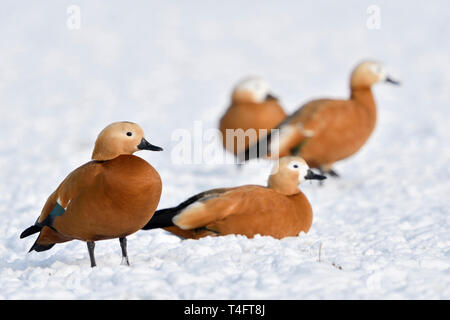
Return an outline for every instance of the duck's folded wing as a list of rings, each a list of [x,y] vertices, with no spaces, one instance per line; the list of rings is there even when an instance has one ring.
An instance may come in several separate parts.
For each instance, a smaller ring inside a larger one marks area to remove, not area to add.
[[[275,128],[276,131],[270,133],[239,155],[239,159],[247,161],[248,160],[261,157],[266,154],[270,157],[278,158],[289,154],[294,149],[307,139],[312,137],[317,134],[326,127],[327,123],[331,116],[333,110],[329,110],[332,104],[328,103],[333,100],[322,99],[311,101],[289,116]]]
[[[184,230],[199,228],[204,226],[219,217],[227,214],[227,210],[219,210],[216,206],[224,203],[227,199],[227,194],[235,188],[222,188],[220,189],[215,189],[200,193],[188,199],[175,207],[156,211],[152,218],[143,229],[146,230],[157,228],[163,228],[173,226],[177,226]],[[212,206],[215,209],[211,210]]]
[[[23,231],[20,237],[22,238],[41,231],[44,226],[51,228],[53,228],[53,222],[56,217],[64,214],[71,202],[79,193],[93,182],[98,172],[98,164],[95,162],[90,162],[78,168],[68,175],[58,187],[48,198],[42,210],[40,215],[33,226],[30,227]]]

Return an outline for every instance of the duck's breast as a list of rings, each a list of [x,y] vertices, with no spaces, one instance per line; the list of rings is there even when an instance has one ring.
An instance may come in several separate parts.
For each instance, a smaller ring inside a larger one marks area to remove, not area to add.
[[[372,133],[375,123],[375,117],[352,100],[328,100],[324,108],[314,117],[310,121],[315,124],[312,126],[318,128],[312,138],[302,147],[300,155],[306,159],[311,165],[331,163],[349,157],[358,151],[364,144]]]
[[[65,213],[58,222],[58,231],[78,239],[92,241],[111,238],[123,237],[135,232],[144,226],[151,218],[159,203],[162,187],[160,176],[154,168],[144,160],[135,156],[123,156],[102,163],[102,169],[92,184],[85,187],[69,205]]]

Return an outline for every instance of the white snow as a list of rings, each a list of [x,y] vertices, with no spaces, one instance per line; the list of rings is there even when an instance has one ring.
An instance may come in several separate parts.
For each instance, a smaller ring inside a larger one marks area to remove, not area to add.
[[[131,3],[120,1],[54,1],[21,3],[10,0],[0,3],[0,183],[0,299],[344,299],[450,299],[450,293],[450,125],[449,2],[444,0],[431,3],[404,1],[317,1],[306,3],[298,1],[236,1],[218,2],[196,1],[138,1]],[[27,253],[35,238],[19,239],[19,232],[34,223],[47,197],[70,171],[89,160],[96,134],[111,121],[128,120],[142,124],[149,142],[165,147],[164,153],[137,153],[150,162],[160,173],[164,184],[160,208],[175,205],[197,192],[212,188],[256,183],[265,185],[271,163],[251,163],[240,170],[231,165],[176,165],[171,163],[172,133],[175,129],[192,130],[194,120],[202,121],[204,129],[215,128],[237,81],[248,75],[259,75],[271,83],[272,89],[290,113],[309,99],[320,97],[347,97],[350,70],[364,58],[382,61],[391,75],[402,82],[401,87],[379,84],[374,88],[379,114],[376,130],[369,142],[357,155],[336,165],[341,179],[328,179],[323,186],[307,183],[301,185],[314,208],[314,221],[310,233],[281,240],[265,237],[230,236],[183,241],[162,230],[137,232],[127,239],[131,267],[121,266],[119,240],[98,241],[96,247],[97,268],[91,269],[85,243],[77,241],[61,244],[43,253]],[[69,30],[66,25],[69,4],[79,5],[81,12],[80,30]],[[380,30],[367,29],[367,8],[374,4],[380,7]]]

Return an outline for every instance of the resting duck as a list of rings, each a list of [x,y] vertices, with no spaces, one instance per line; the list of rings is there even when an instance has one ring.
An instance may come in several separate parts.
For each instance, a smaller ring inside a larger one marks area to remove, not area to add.
[[[197,194],[175,207],[156,211],[155,215],[143,229],[163,228],[181,237],[186,238],[198,239],[207,236],[213,236],[233,234],[245,235],[250,238],[257,234],[274,237],[279,239],[290,236],[297,236],[301,231],[308,232],[311,226],[313,214],[311,206],[307,198],[298,188],[299,183],[311,179],[322,180],[326,177],[314,173],[302,158],[290,156],[281,159],[274,166],[268,180],[268,186],[248,185],[231,188],[214,189]]]
[[[263,129],[269,131],[274,128],[282,122],[286,116],[276,97],[272,94],[268,83],[261,78],[257,77],[247,77],[237,84],[233,91],[231,99],[231,104],[222,117],[219,124],[222,135],[224,148],[233,153],[237,154],[243,151],[250,145],[256,143],[263,133],[258,130]],[[247,139],[244,132],[250,129],[254,129],[254,132],[248,132]],[[228,137],[227,142],[227,130],[229,130]]]

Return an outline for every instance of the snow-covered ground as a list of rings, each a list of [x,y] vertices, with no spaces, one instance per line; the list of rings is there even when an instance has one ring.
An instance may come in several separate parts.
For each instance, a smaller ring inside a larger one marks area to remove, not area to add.
[[[250,298],[279,299],[450,299],[450,110],[450,33],[448,1],[326,1],[169,1],[30,1],[26,3],[12,0],[0,4],[0,184],[0,299],[246,299]],[[56,245],[51,251],[26,253],[35,239],[19,240],[19,233],[35,221],[48,195],[71,170],[89,160],[96,135],[105,125],[117,120],[130,120],[141,124],[151,142],[166,149],[160,153],[138,153],[160,171],[164,186],[160,208],[174,205],[195,193],[210,188],[254,183],[265,184],[271,166],[267,163],[252,163],[239,170],[231,165],[174,165],[171,160],[171,150],[177,144],[171,137],[175,129],[192,129],[196,120],[206,128],[214,128],[229,99],[230,90],[237,80],[249,74],[261,75],[268,80],[288,111],[293,111],[303,102],[320,96],[343,97],[348,96],[348,77],[353,66],[366,57],[384,61],[392,76],[402,80],[402,87],[380,84],[374,89],[380,117],[375,133],[359,154],[336,165],[342,179],[328,179],[322,187],[309,183],[301,186],[314,208],[314,223],[309,233],[281,240],[265,237],[250,238],[232,236],[183,241],[161,230],[138,232],[128,238],[131,267],[120,266],[119,240],[100,241],[96,245],[97,268],[91,269],[85,243],[77,241]],[[68,6],[76,4],[81,10],[81,29],[69,30],[66,24]],[[381,29],[373,30],[366,28],[369,5],[377,5],[381,11]]]

